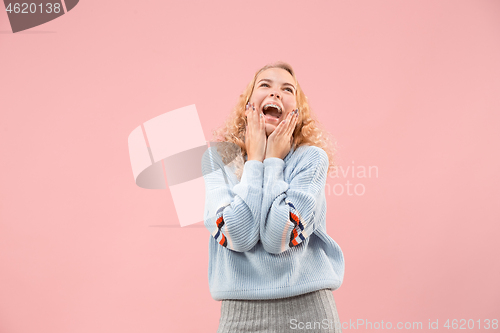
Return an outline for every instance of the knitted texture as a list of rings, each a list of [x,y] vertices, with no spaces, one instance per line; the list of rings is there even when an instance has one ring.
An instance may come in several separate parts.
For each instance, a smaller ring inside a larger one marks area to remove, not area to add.
[[[223,300],[221,303],[221,315],[218,328],[217,333],[294,333],[299,332],[338,333],[342,332],[341,324],[333,295],[330,289],[323,289],[317,291],[287,298],[268,300]]]
[[[202,157],[202,168],[206,192],[205,201],[204,224],[210,233],[209,246],[209,263],[208,276],[210,292],[214,300],[233,299],[276,299],[294,296],[322,289],[338,289],[342,283],[344,274],[344,258],[341,249],[326,232],[326,206],[325,189],[329,160],[325,151],[315,146],[303,146],[291,150],[284,159],[268,158],[263,162],[252,160],[245,162],[241,180],[225,165],[215,149],[209,148]]]

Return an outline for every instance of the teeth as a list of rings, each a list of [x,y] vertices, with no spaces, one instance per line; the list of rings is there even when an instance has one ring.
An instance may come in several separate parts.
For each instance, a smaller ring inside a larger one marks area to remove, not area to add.
[[[265,105],[264,105],[263,109],[266,109],[266,107],[272,106],[278,109],[281,114],[282,112],[282,110],[280,106],[275,104],[270,103]]]

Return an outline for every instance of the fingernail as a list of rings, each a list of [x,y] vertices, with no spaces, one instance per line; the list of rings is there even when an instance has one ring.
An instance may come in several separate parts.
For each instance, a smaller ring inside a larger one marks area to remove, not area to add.
[[[249,104],[249,101],[246,105],[245,109],[248,110],[250,102]]]

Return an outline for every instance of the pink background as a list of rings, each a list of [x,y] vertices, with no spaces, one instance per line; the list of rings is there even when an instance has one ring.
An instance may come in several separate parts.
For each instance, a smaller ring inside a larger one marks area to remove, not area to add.
[[[327,184],[364,184],[364,195],[328,195],[328,233],[343,249],[347,267],[343,285],[334,294],[342,323],[362,319],[374,322],[427,322],[439,320],[439,332],[447,319],[469,319],[476,320],[500,319],[499,211],[500,31],[500,1],[402,1],[362,0],[310,2],[300,1],[148,1],[134,2],[85,0],[63,17],[26,31],[12,35],[5,11],[0,11],[0,185],[0,333],[216,332],[221,306],[210,297],[208,286],[208,231],[199,223],[190,227],[164,227],[179,225],[169,190],[145,190],[134,184],[126,139],[134,128],[157,115],[195,103],[208,141],[214,128],[222,123],[256,70],[268,62],[283,60],[291,63],[320,121],[340,143],[340,166],[377,166],[379,177],[330,178]],[[180,124],[189,133],[189,123]]]

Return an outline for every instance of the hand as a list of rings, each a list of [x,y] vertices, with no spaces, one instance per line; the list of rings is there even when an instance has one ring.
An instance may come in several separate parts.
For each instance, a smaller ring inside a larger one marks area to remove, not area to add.
[[[295,112],[290,112],[285,120],[280,123],[267,139],[267,143],[265,155],[265,158],[276,157],[282,159],[284,159],[289,152],[290,151],[293,137],[293,133],[297,123],[298,119],[298,110],[295,110]]]
[[[267,140],[265,126],[265,120],[262,114],[259,115],[259,111],[256,110],[253,104],[248,103],[245,113],[247,119],[247,123],[245,137],[245,143],[246,151],[248,156],[248,160],[257,160],[263,162],[265,154],[266,148],[266,144]]]

